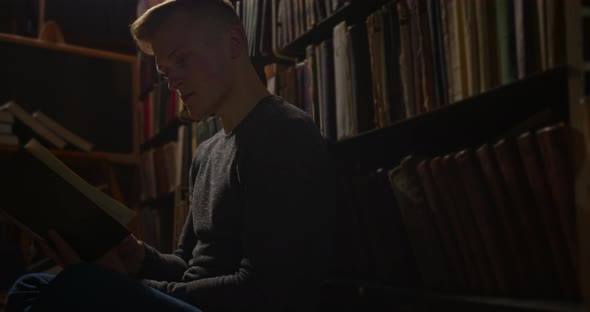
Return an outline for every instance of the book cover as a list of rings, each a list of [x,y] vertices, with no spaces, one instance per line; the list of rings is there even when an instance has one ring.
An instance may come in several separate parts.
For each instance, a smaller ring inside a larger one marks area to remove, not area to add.
[[[3,145],[16,146],[20,144],[20,141],[18,137],[14,135],[10,134],[4,134],[0,133],[0,145]]]
[[[12,132],[12,124],[6,123],[0,123],[0,134],[11,134]]]
[[[0,111],[0,123],[11,124],[14,122],[14,115],[11,113],[7,111]]]
[[[514,2],[514,16],[516,48],[516,55],[518,78],[521,79],[531,74],[541,70],[541,59],[539,55],[541,49],[539,28],[537,3],[534,1],[518,0]]]
[[[527,246],[524,241],[519,224],[517,212],[511,205],[507,192],[506,187],[502,179],[501,173],[496,160],[493,149],[489,144],[485,144],[476,151],[477,158],[482,170],[484,179],[491,196],[491,202],[500,219],[500,226],[501,236],[505,237],[505,245],[510,258],[510,268],[513,269],[514,276],[512,276],[513,288],[516,294],[525,295],[527,290],[532,284],[529,278],[535,273],[531,269],[530,253]]]
[[[463,231],[466,251],[472,261],[473,267],[481,282],[481,291],[486,294],[494,294],[497,290],[497,285],[492,274],[491,265],[482,247],[484,243],[481,235],[475,221],[475,217],[473,213],[470,209],[468,200],[465,195],[467,191],[463,182],[460,178],[458,166],[453,154],[448,154],[442,157],[440,164],[439,175],[444,177],[441,186],[445,187],[446,191],[449,195],[451,200],[452,213],[455,215],[457,227],[461,227]]]
[[[400,71],[403,93],[403,100],[405,107],[406,117],[413,117],[416,113],[416,106],[414,78],[414,72],[412,66],[413,62],[412,39],[410,31],[410,11],[405,1],[399,1],[397,4],[400,40],[400,55],[399,57]]]
[[[356,131],[354,125],[355,114],[354,113],[351,98],[348,93],[351,87],[350,84],[349,52],[348,47],[347,26],[345,20],[333,27],[333,52],[334,60],[335,96],[336,132],[338,140],[354,135]]]
[[[336,127],[335,104],[334,66],[333,51],[333,45],[332,38],[324,41],[320,45],[321,55],[321,59],[320,63],[321,67],[322,92],[321,90],[322,102],[322,119],[324,127],[324,136],[330,140],[336,140]]]
[[[420,40],[421,60],[422,67],[421,72],[422,82],[421,80],[420,90],[423,95],[424,111],[431,111],[435,109],[437,105],[435,99],[435,79],[436,79],[433,60],[434,60],[432,47],[435,41],[435,35],[431,31],[428,6],[426,0],[416,0],[418,24],[418,35]]]
[[[509,266],[507,263],[508,257],[505,251],[504,244],[505,239],[501,239],[499,228],[499,218],[496,211],[491,204],[490,196],[479,165],[476,161],[472,150],[466,149],[454,155],[459,180],[463,182],[469,210],[473,214],[476,226],[482,239],[482,245],[485,257],[489,262],[493,279],[500,293],[506,295],[510,294],[510,287],[515,284],[510,282],[510,278],[512,274],[508,274]]]
[[[448,96],[447,91],[448,86],[447,79],[447,64],[445,59],[448,52],[444,50],[443,34],[442,15],[443,14],[441,6],[445,6],[437,1],[427,1],[429,24],[431,38],[432,41],[430,45],[431,50],[430,53],[432,60],[434,76],[434,106],[438,107],[446,105]]]
[[[384,59],[385,65],[384,98],[386,99],[385,104],[387,106],[389,114],[389,120],[392,122],[405,119],[406,115],[400,69],[400,28],[397,7],[394,2],[389,2],[382,7],[383,13],[384,30],[383,34],[384,38],[384,49],[385,55]]]
[[[422,64],[423,54],[419,29],[419,16],[417,0],[400,0],[405,1],[407,6],[409,15],[408,14],[409,29],[410,43],[412,54],[412,61],[409,65],[413,74],[413,81],[412,81],[414,92],[414,101],[415,110],[417,114],[425,112],[424,98],[422,90],[423,75],[422,70]]]
[[[559,221],[559,212],[556,208],[552,200],[549,185],[544,170],[538,145],[535,136],[532,132],[526,132],[518,137],[518,146],[523,162],[529,183],[537,206],[540,212],[542,224],[545,230],[541,236],[548,241],[554,266],[558,274],[557,274],[563,294],[568,298],[574,298],[577,294],[577,279],[573,261],[571,261],[566,242],[564,232]]]
[[[550,193],[554,204],[557,209],[559,219],[565,240],[569,253],[569,258],[574,268],[575,272],[578,272],[578,244],[575,218],[576,212],[574,200],[574,173],[572,165],[573,153],[569,126],[563,123],[543,128],[537,131],[536,135],[540,149],[540,153],[543,164],[544,171],[550,187]]]
[[[500,84],[506,84],[515,80],[517,76],[516,53],[515,44],[514,13],[514,6],[509,0],[496,0],[496,13],[497,41],[499,57],[500,73]]]
[[[356,122],[358,132],[363,132],[375,128],[374,118],[372,86],[372,79],[370,63],[369,48],[366,25],[362,23],[348,27],[349,39],[350,66],[352,102],[356,109]]]
[[[437,186],[434,180],[430,164],[431,160],[423,160],[418,165],[416,169],[422,186],[427,204],[433,218],[435,229],[440,236],[443,251],[448,264],[449,274],[452,278],[452,281],[457,289],[465,289],[469,286],[468,281],[468,273],[463,256],[460,250],[459,242],[457,238],[457,234],[453,229],[451,218]]]
[[[502,139],[494,145],[495,155],[497,159],[504,183],[512,206],[518,215],[519,225],[522,229],[524,245],[530,250],[531,258],[531,264],[535,270],[534,275],[530,277],[538,287],[539,294],[548,295],[554,293],[554,289],[557,282],[555,278],[555,274],[554,269],[548,261],[551,258],[547,241],[539,239],[539,233],[544,230],[541,225],[540,214],[538,208],[534,204],[532,195],[520,156],[514,142],[508,139]]]
[[[134,212],[88,183],[67,167],[37,141],[33,139],[17,152],[13,154],[11,159],[1,163],[3,175],[0,181],[3,190],[7,190],[3,196],[2,213],[13,222],[27,230],[38,239],[49,241],[47,233],[51,229],[56,230],[79,254],[84,261],[93,261],[105,253],[129,234],[125,226],[134,216]]]
[[[458,251],[460,255],[465,272],[464,276],[469,289],[481,291],[485,288],[482,275],[478,267],[466,232],[465,225],[473,224],[463,222],[463,217],[457,206],[455,195],[451,188],[451,181],[448,172],[442,163],[442,157],[436,157],[431,159],[429,164],[431,171],[434,184],[440,195],[442,205],[442,209],[448,217],[450,229],[454,234]]]
[[[428,207],[427,203],[417,170],[418,159],[413,156],[408,156],[402,160],[400,166],[390,171],[389,174],[391,186],[394,192],[398,205],[417,263],[418,268],[424,282],[429,288],[441,290],[451,286],[447,260],[443,255],[442,243],[440,239],[440,235],[436,230],[431,212]]]
[[[373,100],[375,116],[375,123],[378,128],[382,128],[388,126],[391,121],[388,113],[390,108],[387,105],[388,101],[388,97],[386,81],[386,70],[384,42],[384,13],[379,9],[366,18],[368,37],[370,49],[371,65],[373,76]]]

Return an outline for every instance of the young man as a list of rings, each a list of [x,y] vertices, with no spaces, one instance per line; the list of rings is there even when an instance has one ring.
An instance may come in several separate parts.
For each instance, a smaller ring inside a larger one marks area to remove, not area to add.
[[[174,254],[164,254],[130,236],[95,264],[81,264],[77,255],[55,232],[51,234],[57,250],[47,250],[65,269],[55,278],[48,276],[26,276],[16,283],[9,298],[8,311],[32,304],[34,308],[91,310],[98,309],[96,301],[101,302],[100,309],[163,310],[191,310],[185,303],[206,311],[311,311],[316,308],[318,291],[326,269],[332,260],[331,248],[333,207],[330,194],[333,184],[328,154],[325,143],[318,129],[308,115],[276,96],[270,95],[259,79],[249,59],[244,29],[231,4],[225,0],[178,0],[166,2],[151,9],[133,23],[131,31],[140,48],[156,57],[158,69],[168,81],[169,88],[179,93],[191,117],[197,121],[214,114],[220,118],[224,130],[199,146],[190,169],[190,211],[181,236],[178,248]]]

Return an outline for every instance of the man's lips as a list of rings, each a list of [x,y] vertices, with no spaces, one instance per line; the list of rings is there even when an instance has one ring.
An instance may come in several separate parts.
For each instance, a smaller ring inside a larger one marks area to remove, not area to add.
[[[193,92],[189,92],[188,94],[182,95],[181,96],[181,97],[184,103],[185,102],[186,102],[188,98],[189,98],[195,93]]]

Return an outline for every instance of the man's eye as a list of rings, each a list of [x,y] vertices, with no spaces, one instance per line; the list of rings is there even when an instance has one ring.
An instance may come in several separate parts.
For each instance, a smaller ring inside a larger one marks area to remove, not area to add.
[[[184,56],[176,58],[176,64],[178,65],[182,65],[186,63],[186,58],[187,57]]]

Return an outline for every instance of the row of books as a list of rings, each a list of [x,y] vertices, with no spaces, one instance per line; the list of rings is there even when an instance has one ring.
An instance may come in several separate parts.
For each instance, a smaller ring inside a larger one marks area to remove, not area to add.
[[[12,130],[14,122],[14,117],[11,112],[4,111],[0,111],[0,145],[6,145],[15,146],[19,145],[19,141],[18,137],[13,134]]]
[[[140,142],[145,143],[163,130],[169,124],[179,117],[184,107],[181,99],[177,92],[169,91],[167,83],[163,79],[158,83],[144,95],[139,103],[140,123]]]
[[[425,287],[431,290],[482,295],[501,295],[513,297],[568,299],[579,299],[579,269],[573,186],[572,150],[569,125],[562,123],[532,131],[528,131],[515,138],[507,138],[483,145],[476,149],[468,149],[444,155],[423,157],[413,155],[404,158],[399,166],[381,174],[387,176],[393,197],[394,218],[398,218],[406,233],[396,235],[398,240],[406,240],[405,244],[397,242],[398,249],[389,252],[410,251],[419,277]],[[376,245],[373,252],[377,254],[384,245]]]
[[[221,124],[218,118],[211,117],[201,122],[178,126],[176,137],[171,139],[162,145],[151,148],[141,153],[141,169],[140,167],[142,189],[140,197],[143,202],[156,199],[181,187],[186,187],[188,184],[188,173],[191,161],[198,146],[216,133],[221,130]]]
[[[351,0],[263,0],[255,1],[237,0],[235,4],[236,11],[242,20],[244,25],[249,44],[249,51],[251,56],[264,55],[269,55],[274,51],[281,48],[315,27],[323,20],[327,18],[343,7],[349,4]]]
[[[171,253],[178,245],[180,236],[188,215],[189,207],[188,190],[185,188],[176,188],[166,200],[152,202],[139,208],[139,214],[138,219],[140,223],[139,229],[141,234],[142,240],[161,251]]]
[[[66,128],[54,119],[40,111],[30,113],[14,101],[10,101],[0,107],[0,144],[14,146],[18,146],[20,142],[25,142],[32,138],[36,138],[41,140],[47,145],[62,149],[66,148],[70,146],[76,149],[88,152],[93,149],[93,144]]]
[[[455,0],[442,2],[421,0],[399,0],[388,2],[380,9],[369,15],[365,23],[349,25],[344,21],[334,27],[332,38],[306,48],[306,58],[291,66],[273,65],[270,76],[284,76],[273,83],[272,88],[312,114],[329,139],[342,139],[373,128],[383,128],[395,122],[477,94],[536,72],[546,70],[564,62],[564,38],[563,3],[559,1],[471,1]]]

